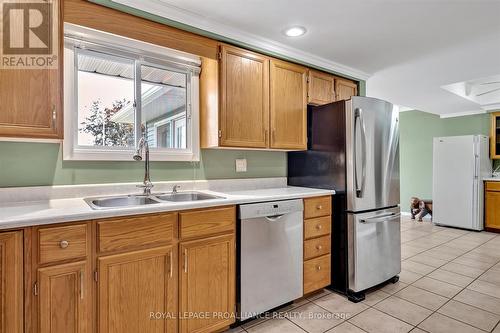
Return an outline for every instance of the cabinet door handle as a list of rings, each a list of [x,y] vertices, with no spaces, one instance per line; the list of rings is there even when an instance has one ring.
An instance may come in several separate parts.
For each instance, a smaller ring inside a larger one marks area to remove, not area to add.
[[[56,127],[57,114],[56,110],[56,106],[54,103],[51,108],[51,112],[52,126],[55,127]]]
[[[188,258],[187,255],[187,249],[184,249],[184,272],[187,273]]]
[[[267,146],[268,142],[268,136],[269,134],[267,129],[266,128],[264,135],[265,133],[265,143]]]
[[[80,297],[83,301],[84,297],[84,272],[82,269],[80,272]]]
[[[172,249],[169,254],[169,258],[170,264],[169,262],[170,268],[170,270],[169,275],[171,279],[173,275],[173,258]]]
[[[317,270],[320,271],[321,270],[321,266],[317,266]]]

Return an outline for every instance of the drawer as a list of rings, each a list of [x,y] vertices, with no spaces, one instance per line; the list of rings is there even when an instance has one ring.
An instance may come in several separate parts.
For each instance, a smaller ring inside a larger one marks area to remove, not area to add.
[[[98,246],[99,252],[122,251],[137,248],[160,246],[171,244],[176,237],[177,217],[176,213],[169,214],[149,215],[113,219],[97,222]]]
[[[226,207],[183,212],[179,213],[180,223],[180,238],[183,240],[193,238],[202,237],[224,233],[233,232],[235,231],[236,217],[236,209],[234,205],[230,207]]]
[[[326,255],[314,259],[308,260],[304,262],[304,272],[303,293],[307,294],[325,287],[330,285],[331,275],[330,265],[331,255]]]
[[[83,258],[88,255],[88,228],[87,224],[77,224],[79,225],[74,225],[58,227],[42,228],[38,228],[38,254],[39,264],[43,264],[65,260]]]
[[[331,196],[321,196],[323,197],[308,198],[304,199],[304,217],[305,219],[323,216],[331,215],[332,211],[331,204]]]
[[[331,230],[331,216],[321,217],[317,218],[304,220],[304,239],[308,239],[321,236],[330,234]]]
[[[331,237],[329,234],[328,236],[324,236],[317,238],[311,239],[304,241],[304,260],[306,260],[320,256],[330,254],[331,248]]]
[[[487,181],[486,184],[486,190],[489,191],[500,191],[500,180],[499,182],[495,181]]]

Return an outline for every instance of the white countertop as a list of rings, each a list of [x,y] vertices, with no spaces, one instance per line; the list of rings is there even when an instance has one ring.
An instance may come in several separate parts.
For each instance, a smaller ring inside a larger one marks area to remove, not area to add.
[[[0,205],[0,229],[7,229],[38,225],[59,223],[122,216],[183,210],[219,206],[281,200],[302,198],[334,194],[334,191],[299,187],[281,187],[274,188],[221,192],[216,192],[208,190],[196,190],[199,192],[211,194],[224,197],[225,198],[202,201],[163,203],[141,206],[128,207],[94,210],[81,198],[61,198],[49,200],[17,203],[11,202]]]
[[[500,181],[500,177],[487,177],[482,179],[485,181]]]

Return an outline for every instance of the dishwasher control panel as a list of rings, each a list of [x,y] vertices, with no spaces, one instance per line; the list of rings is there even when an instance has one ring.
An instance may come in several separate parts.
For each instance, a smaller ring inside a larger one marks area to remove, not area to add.
[[[303,203],[302,199],[296,199],[292,200],[288,200],[268,202],[251,204],[241,205],[239,206],[238,213],[240,219],[255,218],[259,217],[272,216],[287,214],[300,211],[303,211]]]

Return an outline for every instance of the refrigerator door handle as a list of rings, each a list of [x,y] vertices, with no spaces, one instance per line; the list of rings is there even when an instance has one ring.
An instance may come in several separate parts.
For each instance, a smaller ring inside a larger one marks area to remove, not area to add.
[[[478,179],[479,175],[478,176],[479,170],[478,172],[479,168],[479,157],[476,153],[474,156],[475,156],[474,163],[474,179]]]
[[[365,186],[366,174],[366,130],[363,118],[363,112],[361,108],[358,108],[355,110],[354,123],[354,167],[355,185],[356,197],[360,198],[363,197],[364,190]],[[357,138],[357,126],[358,120],[361,131],[361,152],[362,156],[361,183],[358,179],[357,151],[356,136]]]
[[[400,218],[401,214],[399,213],[389,213],[387,214],[383,214],[374,218],[361,219],[360,222],[365,223],[375,223],[384,222],[396,219],[396,218]]]

